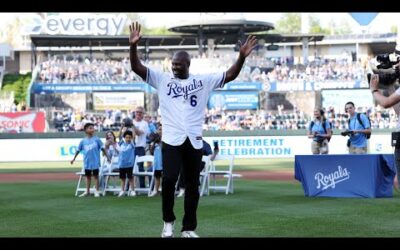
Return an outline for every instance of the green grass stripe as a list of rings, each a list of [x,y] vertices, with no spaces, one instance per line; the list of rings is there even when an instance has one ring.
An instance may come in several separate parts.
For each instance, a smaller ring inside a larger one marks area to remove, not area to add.
[[[313,198],[305,197],[300,183],[294,182],[264,181],[253,181],[239,179],[235,181],[235,192],[232,196],[219,193],[200,198],[198,213],[198,234],[203,237],[398,237],[400,233],[400,220],[396,219],[400,216],[400,195],[396,192],[394,198],[369,199],[365,198]],[[74,197],[76,181],[62,181],[58,182],[22,183],[0,183],[0,236],[14,236],[53,237],[57,236],[98,237],[159,237],[162,228],[161,209],[161,198],[135,197],[118,198],[110,195],[99,198],[90,197],[84,198]],[[177,198],[175,204],[175,211],[177,219],[175,231],[179,233],[183,212],[183,199]]]

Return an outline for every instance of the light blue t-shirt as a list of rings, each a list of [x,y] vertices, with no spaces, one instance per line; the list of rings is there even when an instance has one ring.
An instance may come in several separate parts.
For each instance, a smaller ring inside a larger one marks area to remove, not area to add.
[[[325,125],[326,131],[324,130],[323,125],[323,121],[315,120],[312,122],[314,123],[312,127],[311,128],[312,123],[310,123],[310,125],[309,129],[311,133],[317,132],[320,134],[327,134],[327,130],[332,128],[328,120],[325,120]],[[324,138],[319,136],[317,136],[313,138],[313,141],[321,141],[326,138]]]
[[[162,161],[162,153],[161,148],[158,143],[157,145],[156,143],[154,151],[154,163],[153,163],[155,170],[163,170]]]
[[[364,126],[362,126],[359,122],[357,118],[357,112],[353,117],[351,117],[348,126],[349,124],[349,130],[364,130],[370,128],[370,123],[366,115],[361,113],[360,118]],[[367,138],[365,134],[363,133],[358,133],[351,136],[350,135],[351,146],[359,148],[363,147],[367,147]]]
[[[103,146],[103,145],[102,141],[96,136],[91,137],[91,138],[87,137],[81,140],[81,141],[78,147],[78,150],[83,153],[84,159],[84,168],[88,170],[99,169],[100,165],[100,151]]]
[[[135,154],[135,147],[133,143],[126,143],[124,140],[120,142],[119,149],[119,156],[118,167],[121,168],[129,168],[134,166]]]

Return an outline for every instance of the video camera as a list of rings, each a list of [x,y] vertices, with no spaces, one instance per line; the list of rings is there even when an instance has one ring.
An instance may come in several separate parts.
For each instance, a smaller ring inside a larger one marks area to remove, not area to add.
[[[340,135],[344,136],[348,136],[349,134],[349,136],[354,134],[354,131],[347,130],[340,133],[342,134]]]
[[[133,123],[132,119],[131,119],[128,117],[127,117],[123,119],[122,124],[124,127],[131,128],[133,127]]]
[[[384,89],[390,86],[396,82],[396,80],[400,79],[400,71],[399,66],[394,66],[400,62],[400,51],[395,50],[395,53],[378,55],[375,59],[379,64],[375,66],[371,65],[370,66],[370,72],[372,71],[373,72],[367,74],[368,82],[369,83],[370,82],[372,73],[377,74],[379,75],[379,87],[380,89]]]

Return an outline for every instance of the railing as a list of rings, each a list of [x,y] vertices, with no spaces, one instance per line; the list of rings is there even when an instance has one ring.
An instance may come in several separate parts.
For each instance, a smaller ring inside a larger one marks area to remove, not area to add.
[[[2,84],[4,75],[4,67],[2,66],[0,66],[0,90],[2,88]]]

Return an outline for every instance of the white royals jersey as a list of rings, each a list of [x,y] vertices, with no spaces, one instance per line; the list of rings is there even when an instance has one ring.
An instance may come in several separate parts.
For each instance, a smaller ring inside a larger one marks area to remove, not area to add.
[[[159,98],[161,116],[163,128],[162,141],[173,146],[178,146],[183,144],[188,136],[193,147],[197,149],[201,149],[203,145],[202,140],[202,133],[205,111],[209,95],[214,89],[223,87],[225,79],[225,72],[212,74],[194,75],[190,74],[187,79],[181,79],[175,78],[172,73],[158,72],[148,68],[145,81],[157,90]]]

